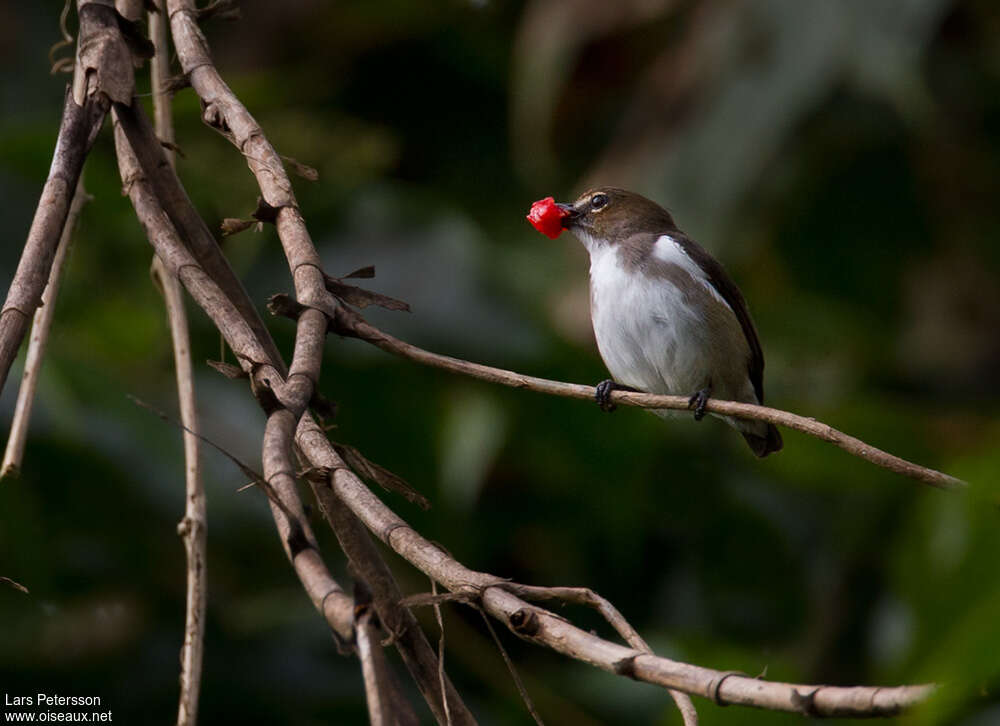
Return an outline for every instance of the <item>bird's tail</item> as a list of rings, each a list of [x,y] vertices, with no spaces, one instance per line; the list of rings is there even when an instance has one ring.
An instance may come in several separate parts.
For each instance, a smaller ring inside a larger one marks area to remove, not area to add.
[[[783,443],[780,433],[774,425],[758,422],[755,426],[749,430],[740,427],[740,432],[756,456],[762,458],[773,452],[781,451]]]

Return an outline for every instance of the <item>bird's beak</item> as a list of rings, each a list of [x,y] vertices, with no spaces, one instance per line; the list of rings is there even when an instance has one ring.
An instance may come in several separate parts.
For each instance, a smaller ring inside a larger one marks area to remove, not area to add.
[[[572,223],[576,220],[579,215],[579,213],[572,205],[563,203],[556,203],[555,207],[559,208],[562,213],[562,217],[561,221],[564,229],[568,229]]]

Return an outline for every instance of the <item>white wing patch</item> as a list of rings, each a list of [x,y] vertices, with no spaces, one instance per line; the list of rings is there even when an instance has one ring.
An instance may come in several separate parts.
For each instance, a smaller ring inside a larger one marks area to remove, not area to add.
[[[688,255],[671,235],[662,235],[655,241],[653,249],[653,256],[664,262],[675,264],[690,274],[693,279],[700,283],[718,300],[731,310],[732,308],[711,283],[703,270]]]

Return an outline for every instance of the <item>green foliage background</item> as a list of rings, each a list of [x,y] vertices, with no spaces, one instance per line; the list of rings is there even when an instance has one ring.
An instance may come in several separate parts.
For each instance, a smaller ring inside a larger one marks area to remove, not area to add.
[[[301,206],[330,274],[376,264],[374,288],[412,303],[412,315],[371,313],[386,330],[430,349],[546,377],[593,383],[605,376],[588,330],[585,254],[568,235],[550,243],[522,221],[532,199],[573,197],[592,181],[631,187],[666,203],[683,228],[722,259],[749,299],[765,347],[768,403],[825,421],[887,450],[970,480],[969,493],[946,494],[888,474],[813,439],[787,431],[785,451],[761,462],[719,421],[665,423],[634,409],[603,416],[594,405],[483,385],[392,358],[355,341],[330,339],[321,390],[341,405],[334,435],[405,477],[435,502],[427,514],[384,492],[389,505],[469,566],[530,583],[589,585],[616,603],[662,655],[784,680],[846,684],[939,681],[940,695],[900,724],[1000,724],[1000,516],[1000,245],[1000,15],[988,0],[697,2],[297,2],[245,2],[240,23],[207,26],[220,70],[281,152],[319,169],[320,182],[296,184]],[[30,596],[0,587],[0,691],[100,695],[118,723],[163,723],[173,718],[183,620],[182,453],[179,433],[125,399],[128,393],[175,412],[169,341],[160,302],[147,277],[150,252],[121,189],[107,132],[85,168],[93,197],[81,220],[58,307],[22,478],[0,483],[0,573],[30,587]],[[285,561],[263,500],[221,456],[204,454],[209,506],[209,604],[202,723],[362,723],[365,717],[357,661],[340,657]],[[10,280],[50,159],[66,78],[49,76],[45,51],[58,39],[59,1],[0,7],[0,203],[8,239],[0,251],[2,278]],[[666,693],[568,661],[502,635],[548,724],[680,723]],[[176,96],[180,175],[210,225],[254,210],[255,184],[230,144],[200,124],[196,97],[187,89]],[[483,724],[525,723],[529,719],[476,613],[457,606],[446,611],[448,666]],[[199,365],[197,383],[205,433],[255,467],[264,420],[245,387]],[[280,248],[271,228],[222,243],[256,301],[292,288]],[[717,706],[697,700],[703,723],[794,723],[800,717]],[[194,359],[219,358],[219,336],[192,306]],[[389,554],[407,592],[427,591],[429,583]],[[345,578],[335,541],[317,521],[328,563]],[[19,367],[0,400],[9,423]],[[290,352],[291,325],[273,321],[279,343]],[[603,633],[607,628],[587,611],[566,614]]]

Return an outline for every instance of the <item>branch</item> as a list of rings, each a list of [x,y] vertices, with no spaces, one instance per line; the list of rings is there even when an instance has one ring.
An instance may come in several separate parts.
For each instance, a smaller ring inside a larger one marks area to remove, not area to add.
[[[273,365],[262,363],[270,358],[250,325],[242,316],[243,312],[202,268],[182,242],[176,229],[147,182],[138,160],[122,129],[116,124],[115,141],[121,175],[137,216],[157,254],[170,273],[178,277],[195,300],[209,315],[251,378],[256,393],[261,397],[269,390],[266,383],[271,377],[280,381],[280,375]],[[295,570],[314,605],[342,641],[349,642],[353,636],[353,601],[332,578],[314,546],[299,549],[294,557],[288,543],[291,531],[288,517],[271,507],[281,538]],[[302,508],[297,493],[293,488],[281,492],[285,502],[293,500],[297,503],[293,510],[301,516]],[[308,542],[313,539],[307,522],[300,519],[297,533]]]
[[[18,394],[14,415],[0,473],[0,479],[17,475],[22,463],[29,425],[40,372],[52,323],[64,265],[72,240],[73,231],[83,205],[90,199],[84,188],[82,174],[76,187],[49,274],[49,278],[44,291],[41,306],[35,311],[22,379]]]
[[[221,250],[211,231],[195,208],[170,163],[141,105],[116,103],[114,110],[115,120],[127,138],[137,162],[129,177],[123,176],[124,191],[128,193],[132,179],[141,174],[180,238],[198,263],[224,293],[230,303],[236,307],[260,349],[267,353],[255,362],[280,361],[281,357],[255,306]]]
[[[730,672],[723,672],[671,660],[612,643],[576,627],[557,615],[526,602],[507,589],[509,583],[499,577],[469,569],[422,536],[372,494],[353,473],[344,467],[335,467],[332,472],[331,485],[337,495],[377,537],[417,568],[450,590],[480,602],[486,611],[522,638],[616,674],[711,699],[720,704],[738,704],[818,716],[867,717],[890,716],[927,698],[935,687],[929,685],[889,687],[839,687],[769,682]],[[310,460],[325,458],[324,450],[330,446],[324,433],[309,417],[303,417],[296,435],[296,441]]]
[[[626,642],[633,648],[644,653],[653,654],[652,649],[612,603],[589,588],[577,587],[541,587],[510,583],[505,586],[507,590],[527,600],[536,601],[555,599],[565,602],[580,604],[596,609]],[[674,689],[667,689],[680,711],[685,726],[698,726],[698,717],[695,708],[688,695]]]
[[[211,60],[206,40],[198,28],[196,11],[192,0],[167,0],[173,35],[180,64],[203,103],[203,119],[232,142],[244,156],[259,185],[264,203],[275,212],[274,222],[292,274],[298,303],[308,308],[298,316],[295,353],[289,373],[282,386],[288,396],[280,402],[294,415],[292,430],[299,421],[313,395],[319,374],[326,329],[326,317],[335,317],[338,306],[328,293],[320,259],[306,228],[282,161],[255,120],[222,79]],[[398,636],[397,648],[439,722],[446,714],[445,697],[458,724],[475,722],[453,686],[446,681],[443,695],[436,677],[438,663],[422,631],[409,612],[398,608],[399,593],[388,569],[369,542],[366,548],[357,535],[366,536],[349,516],[339,519],[335,530],[350,559],[375,591],[375,605],[384,624]],[[315,320],[316,316],[323,321],[323,331],[317,335],[304,330],[307,319]],[[319,355],[312,366],[298,368],[296,362]],[[336,517],[336,502],[328,502],[327,515]],[[336,464],[344,466],[337,456]],[[282,433],[286,432],[283,418]]]
[[[333,530],[357,577],[370,588],[375,609],[381,622],[392,638],[406,666],[439,724],[474,725],[476,721],[449,679],[439,673],[441,661],[435,654],[418,622],[409,609],[399,606],[402,595],[393,575],[371,541],[365,528],[337,497],[329,485],[330,472],[326,469],[313,470],[308,477],[321,511]]]
[[[327,292],[319,255],[314,246],[301,214],[281,158],[267,139],[257,122],[220,76],[211,59],[207,43],[197,24],[197,13],[193,0],[167,0],[172,32],[179,60],[203,106],[203,121],[226,137],[242,153],[257,181],[264,202],[275,211],[274,222],[292,274],[297,300],[300,304],[321,310],[332,318],[336,315],[337,305]]]
[[[0,389],[2,389],[27,329],[28,322],[41,302],[43,290],[49,279],[54,256],[69,213],[72,199],[84,164],[109,107],[109,99],[97,84],[91,83],[81,104],[75,101],[72,94],[67,91],[62,119],[51,165],[19,263],[0,314]],[[80,43],[91,40],[96,28],[81,17]],[[78,78],[83,74],[78,61],[76,72]]]
[[[392,336],[371,325],[355,312],[343,309],[337,319],[336,332],[361,339],[391,353],[423,364],[497,384],[576,399],[594,400],[595,387],[550,380],[474,363],[424,350]],[[877,448],[814,419],[770,407],[711,398],[707,401],[706,410],[713,413],[744,419],[760,420],[799,431],[835,445],[852,455],[894,472],[942,489],[954,489],[968,486],[965,482],[949,475],[908,461]],[[614,391],[610,399],[617,404],[656,409],[690,410],[689,398],[682,396],[658,395],[638,392]]]
[[[263,406],[271,408],[264,439],[265,478],[292,513],[291,518],[272,502],[272,509],[286,552],[318,609],[325,614],[334,630],[346,641],[351,640],[353,617],[345,621],[344,594],[333,582],[319,558],[313,534],[304,519],[302,506],[295,489],[289,448],[290,434],[309,400],[319,371],[326,331],[326,317],[317,310],[307,309],[299,317],[299,329],[293,361],[286,380],[279,371],[285,367],[279,358],[275,360],[228,296],[206,272],[186,248],[149,184],[124,130],[124,122],[116,125],[116,141],[123,180],[137,213],[157,254],[171,272],[178,275],[191,294],[212,318],[252,381]],[[132,116],[133,127],[140,126],[133,110],[115,106],[116,121]],[[146,137],[138,135],[140,143],[151,143]],[[286,404],[291,408],[273,408],[277,404]],[[332,612],[327,608],[336,602]]]
[[[358,657],[361,664],[370,726],[391,726],[395,721],[388,683],[390,674],[378,636],[378,629],[372,619],[372,610],[367,606],[356,605],[355,633]]]
[[[206,120],[236,142],[260,182],[265,201],[277,210],[278,231],[295,280],[298,302],[307,308],[299,314],[295,356],[287,382],[280,373],[280,359],[254,356],[268,346],[236,305],[179,245],[169,221],[166,234],[155,227],[166,219],[159,208],[159,220],[143,219],[152,240],[159,233],[165,261],[170,258],[196,300],[211,313],[255,385],[254,391],[268,415],[264,452],[265,476],[284,501],[295,499],[291,452],[291,428],[295,429],[295,442],[314,468],[333,462],[330,484],[334,492],[371,531],[418,568],[449,589],[480,601],[484,609],[521,637],[618,674],[716,700],[816,715],[889,715],[928,696],[931,686],[907,686],[896,688],[848,688],[772,683],[677,662],[606,641],[579,629],[558,616],[530,604],[505,589],[503,579],[466,568],[417,533],[376,498],[343,463],[312,417],[303,414],[305,394],[312,390],[318,376],[316,329],[319,311],[340,323],[340,310],[328,295],[319,293],[313,281],[322,277],[317,255],[306,233],[282,168],[274,166],[259,128],[216,75],[195,23],[190,1],[169,0],[170,17],[181,63],[205,104]],[[289,515],[275,516],[298,572],[304,555],[315,551],[307,525],[296,511]],[[205,50],[202,55],[188,55],[191,46]],[[594,390],[581,386],[586,397]]]
[[[204,648],[205,620],[207,600],[207,517],[205,496],[200,465],[199,428],[190,349],[190,335],[180,282],[176,276],[167,271],[161,260],[154,253],[151,272],[163,293],[172,342],[185,456],[185,514],[178,526],[178,533],[184,541],[187,565],[185,627],[181,656],[180,689],[178,704],[177,726],[194,726],[197,722]],[[161,141],[173,144],[175,137],[169,97],[164,91],[164,83],[169,74],[169,48],[167,24],[161,12],[150,11],[148,15],[149,32],[155,48],[150,70],[156,134]],[[141,11],[142,2],[134,0],[129,13],[122,13],[131,19]],[[166,159],[174,166],[173,153],[166,153]]]

